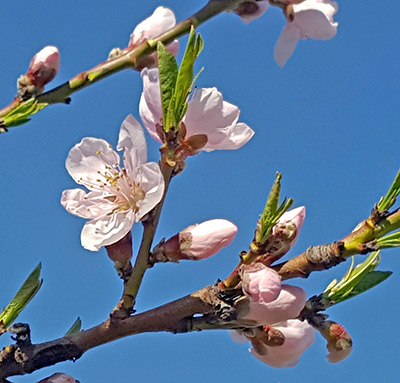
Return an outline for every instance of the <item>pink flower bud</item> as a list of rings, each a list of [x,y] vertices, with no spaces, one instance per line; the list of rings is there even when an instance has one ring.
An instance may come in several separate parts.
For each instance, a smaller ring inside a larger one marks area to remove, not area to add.
[[[352,340],[349,334],[343,326],[333,321],[324,321],[319,329],[317,328],[320,332],[323,337],[327,340],[327,345],[328,353],[327,358],[329,362],[333,363],[337,363],[343,360],[351,353],[352,349]]]
[[[238,5],[234,11],[242,20],[246,24],[263,15],[267,9],[269,5],[269,1],[257,1],[251,0],[249,1],[244,1]]]
[[[262,362],[272,367],[281,368],[294,367],[298,362],[300,357],[309,346],[312,345],[315,339],[315,330],[309,325],[307,321],[301,321],[296,319],[292,319],[273,327],[282,333],[285,339],[282,345],[272,346],[264,345],[263,351],[262,355],[257,352],[254,347],[249,350],[253,356],[254,356]]]
[[[285,225],[289,230],[291,226],[294,226],[295,232],[293,235],[294,238],[290,241],[290,246],[293,246],[297,240],[302,226],[305,220],[306,210],[305,205],[297,208],[290,210],[284,213],[278,220],[275,227],[279,227],[281,225]]]
[[[27,75],[31,80],[32,84],[39,88],[43,88],[46,83],[50,82],[54,78],[58,71],[60,66],[60,55],[57,47],[53,46],[47,46],[34,55],[30,63]]]
[[[232,242],[237,232],[237,228],[232,222],[222,219],[214,219],[198,224],[190,226],[180,232],[165,242],[160,244],[154,249],[152,258],[154,262],[168,262],[166,261],[178,262],[183,259],[198,260],[207,258],[213,255]]]
[[[253,302],[264,303],[268,303],[278,298],[281,291],[281,279],[278,273],[262,264],[261,262],[249,265],[244,265],[241,270],[242,288],[245,295]]]
[[[46,378],[45,378],[38,382],[39,383],[80,383],[79,380],[77,380],[71,376],[63,373],[54,373],[54,374]]]
[[[282,284],[279,296],[274,300],[270,302],[255,302],[248,298],[247,297],[238,301],[235,307],[238,313],[238,317],[240,321],[245,323],[249,321],[255,322],[260,325],[271,324],[281,322],[290,319],[296,318],[304,307],[306,300],[306,293],[302,288],[286,284]]]

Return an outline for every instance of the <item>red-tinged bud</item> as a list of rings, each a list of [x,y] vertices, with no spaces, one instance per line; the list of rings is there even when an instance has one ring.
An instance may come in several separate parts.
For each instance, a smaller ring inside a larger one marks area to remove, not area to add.
[[[242,20],[246,24],[250,23],[250,22],[264,14],[267,9],[269,5],[268,1],[251,0],[247,1],[244,1],[238,5],[234,11]]]
[[[132,257],[132,239],[131,232],[128,232],[122,239],[111,245],[105,246],[107,253],[109,257],[114,263],[116,269],[121,278],[125,279],[129,277],[132,270],[132,266],[130,261]]]
[[[165,242],[162,242],[154,248],[151,258],[153,262],[178,262],[183,259],[194,260],[198,260],[207,258],[213,255],[232,242],[237,232],[237,228],[232,222],[222,219],[214,219],[198,224],[190,226],[169,239]]]
[[[54,374],[46,378],[45,378],[38,382],[39,383],[80,383],[79,380],[76,379],[69,375],[62,373],[54,373]]]
[[[306,211],[305,205],[297,208],[290,210],[284,213],[278,220],[273,230],[275,231],[279,230],[283,230],[285,227],[288,231],[292,230],[291,239],[290,246],[293,246],[297,240],[301,229],[305,219]]]
[[[60,55],[56,46],[47,46],[33,56],[29,65],[29,69],[25,75],[20,76],[17,82],[18,92],[18,96],[24,99],[41,94],[43,92],[44,86],[56,76],[60,66]]]
[[[352,340],[349,334],[344,327],[340,324],[333,321],[323,321],[317,326],[319,327],[314,326],[321,334],[327,341],[327,346],[328,352],[327,359],[332,363],[337,363],[343,360],[351,353],[352,349]]]

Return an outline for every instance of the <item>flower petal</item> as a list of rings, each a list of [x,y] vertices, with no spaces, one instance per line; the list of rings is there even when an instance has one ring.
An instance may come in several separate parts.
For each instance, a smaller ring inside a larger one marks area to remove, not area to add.
[[[109,173],[109,168],[118,165],[120,160],[119,156],[112,148],[109,143],[104,140],[95,138],[84,138],[81,142],[75,145],[71,150],[66,161],[66,166],[67,170],[71,176],[78,184],[82,184],[90,189],[99,189],[100,185],[101,175],[105,172]]]
[[[117,211],[111,214],[102,216],[94,220],[87,222],[84,226],[81,233],[81,243],[84,248],[91,251],[98,251],[101,247],[113,244],[124,237],[132,228],[134,221],[134,214],[132,210],[126,211]]]
[[[143,130],[139,123],[132,115],[128,115],[123,122],[121,126],[117,150],[124,150],[124,163],[129,175],[132,179],[137,167],[146,162],[147,158],[147,148]]]
[[[240,148],[246,144],[253,136],[254,132],[247,124],[243,123],[239,123],[224,130],[224,139],[217,144],[214,145],[208,141],[203,150],[208,151],[216,149],[223,150],[235,150]]]
[[[71,189],[63,191],[61,201],[62,206],[70,213],[83,218],[91,219],[95,219],[101,215],[106,214],[113,210],[115,206],[112,202],[104,198],[105,194],[104,192],[95,191],[88,193],[81,189]]]
[[[296,47],[300,37],[300,32],[298,27],[292,22],[288,21],[284,27],[275,45],[274,50],[274,59],[277,64],[282,67],[284,66],[293,53]]]
[[[138,174],[136,179],[141,181],[139,181],[141,189],[145,192],[146,195],[144,200],[138,202],[139,210],[136,214],[136,222],[142,218],[160,202],[163,196],[164,191],[165,187],[164,179],[158,164],[154,162],[150,162],[142,165],[137,169]]]

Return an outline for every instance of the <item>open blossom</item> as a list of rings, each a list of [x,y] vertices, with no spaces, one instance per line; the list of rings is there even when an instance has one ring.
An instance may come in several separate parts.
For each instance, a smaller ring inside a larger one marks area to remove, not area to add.
[[[131,229],[134,223],[139,221],[160,202],[164,191],[164,180],[158,165],[154,162],[146,163],[147,151],[144,133],[140,125],[133,116],[128,115],[121,126],[117,150],[125,150],[123,159],[124,167],[120,167],[120,157],[105,140],[94,138],[85,138],[71,149],[66,162],[66,167],[73,180],[87,188],[89,193],[82,189],[65,190],[62,195],[61,203],[68,212],[83,218],[90,219],[84,226],[81,235],[82,246],[89,250],[95,251],[104,246],[110,245],[122,239]]]
[[[186,131],[185,142],[189,142],[191,138],[205,136],[206,140],[198,150],[209,151],[216,149],[238,149],[250,140],[254,132],[247,124],[238,122],[240,111],[238,107],[223,100],[222,94],[215,88],[201,88],[196,90],[188,102],[187,111],[181,122],[185,125]],[[159,128],[162,124],[162,111],[159,80],[158,69],[150,69],[145,68],[141,73],[143,81],[143,91],[140,102],[140,115],[143,122],[150,135],[157,141],[163,142],[158,133]]]
[[[298,4],[293,4],[287,8],[287,22],[282,31],[278,39],[274,49],[274,59],[279,66],[284,66],[293,53],[300,39],[304,40],[310,38],[317,40],[327,40],[332,38],[336,35],[338,23],[333,21],[333,17],[339,8],[335,1],[325,0],[306,0]]]
[[[199,260],[207,258],[217,253],[224,247],[228,246],[233,240],[237,232],[237,227],[230,221],[222,219],[214,219],[197,224],[189,226],[158,246],[153,251],[153,255],[154,261],[161,262],[169,261],[174,262],[185,259],[190,260]]]
[[[152,15],[137,25],[134,30],[130,37],[129,43],[129,47],[135,47],[149,39],[154,39],[175,26],[176,24],[176,19],[173,11],[165,7],[160,6],[155,9]],[[175,39],[173,42],[167,45],[167,50],[175,56],[176,56],[178,52],[179,46],[179,42]],[[157,55],[155,53],[154,57]]]

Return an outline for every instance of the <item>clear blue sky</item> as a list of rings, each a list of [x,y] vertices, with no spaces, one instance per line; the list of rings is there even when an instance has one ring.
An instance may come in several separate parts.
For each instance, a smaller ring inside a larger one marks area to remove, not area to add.
[[[340,239],[369,214],[370,209],[390,184],[400,164],[399,61],[400,5],[393,1],[390,6],[354,1],[339,1],[338,34],[333,40],[300,42],[294,55],[282,70],[272,60],[273,47],[284,23],[283,17],[277,9],[270,10],[261,18],[246,26],[233,14],[221,15],[198,28],[205,40],[205,48],[198,61],[198,68],[206,66],[196,85],[219,87],[227,100],[241,107],[241,119],[257,132],[251,142],[239,151],[205,153],[190,159],[184,172],[173,181],[156,239],[171,235],[190,224],[213,218],[227,218],[238,224],[239,232],[231,246],[212,258],[203,262],[160,265],[149,271],[140,292],[137,309],[144,310],[177,298],[226,276],[237,263],[237,253],[247,248],[276,170],[283,172],[283,194],[294,198],[295,206],[306,205],[307,215],[301,236],[291,254],[296,255],[310,246]],[[43,263],[44,286],[18,320],[31,324],[33,341],[40,342],[61,336],[79,315],[85,329],[105,319],[120,296],[121,285],[104,251],[93,253],[82,249],[79,240],[83,220],[68,214],[59,203],[62,190],[76,186],[65,170],[64,162],[71,147],[85,136],[101,137],[116,145],[120,123],[129,112],[137,117],[141,85],[139,73],[127,70],[73,95],[71,106],[56,105],[35,116],[29,124],[14,129],[0,137],[0,252],[2,261],[0,306],[5,305],[27,275],[39,261]],[[270,382],[361,382],[393,381],[398,377],[400,254],[400,249],[384,252],[380,269],[394,271],[393,276],[371,292],[331,309],[331,318],[343,324],[354,338],[353,354],[341,364],[331,365],[326,360],[325,342],[318,335],[316,342],[303,356],[298,367],[286,370],[274,369],[260,363],[247,352],[247,345],[233,343],[225,331],[204,332],[182,335],[146,334],[124,339],[88,352],[76,363],[66,362],[28,376],[13,378],[14,382],[34,382],[57,371],[69,373],[84,382],[131,382],[192,383],[224,381],[261,383]],[[160,4],[173,8],[179,21],[196,11],[206,1],[107,1],[61,2],[38,0],[34,2],[2,2],[0,6],[1,21],[0,104],[5,105],[14,97],[16,78],[26,71],[31,57],[45,45],[57,45],[61,52],[61,71],[51,86],[61,84],[79,72],[105,59],[112,48],[126,46],[132,29]],[[342,276],[345,265],[295,282],[305,288],[309,296],[320,293],[333,278]],[[148,137],[150,159],[157,160],[158,145]],[[134,229],[136,249],[142,228],[138,225]],[[0,347],[9,343],[8,334],[0,338]]]

